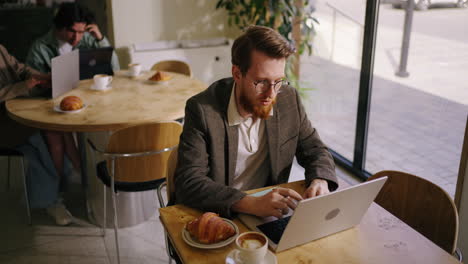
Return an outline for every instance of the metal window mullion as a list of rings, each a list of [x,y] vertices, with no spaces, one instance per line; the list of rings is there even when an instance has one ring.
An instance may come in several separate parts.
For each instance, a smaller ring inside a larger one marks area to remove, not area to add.
[[[377,26],[380,0],[367,0],[364,30],[364,36],[362,52],[362,57],[360,77],[357,118],[356,125],[355,141],[353,163],[353,171],[360,171],[363,175],[366,155],[367,140],[370,111],[371,96],[373,77],[374,61]]]

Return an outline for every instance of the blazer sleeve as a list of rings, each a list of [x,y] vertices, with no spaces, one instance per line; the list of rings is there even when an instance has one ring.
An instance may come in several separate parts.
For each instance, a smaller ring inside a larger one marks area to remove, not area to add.
[[[305,178],[307,186],[309,185],[312,180],[318,178],[327,180],[329,189],[331,191],[338,189],[338,182],[335,171],[335,166],[333,158],[327,147],[322,141],[316,129],[312,125],[306,114],[304,107],[296,90],[294,88],[300,120],[300,127],[298,143],[296,151],[296,157],[299,163],[305,170]]]
[[[210,137],[206,122],[207,122],[201,104],[192,98],[187,102],[185,114],[184,129],[180,141],[178,151],[178,161],[175,176],[175,202],[184,204],[190,207],[205,211],[209,211],[218,213],[224,217],[232,218],[231,206],[236,202],[244,197],[245,193],[219,182],[215,182],[210,174],[210,153],[209,155]]]

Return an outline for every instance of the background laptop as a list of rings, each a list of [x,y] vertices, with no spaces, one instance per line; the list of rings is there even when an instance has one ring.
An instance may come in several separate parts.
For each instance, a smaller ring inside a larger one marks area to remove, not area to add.
[[[264,233],[269,239],[269,245],[271,249],[277,252],[285,250],[353,227],[359,223],[387,179],[387,176],[377,179],[359,184],[342,190],[319,196],[303,200],[297,203],[297,208],[280,220],[274,217],[260,218],[252,215],[242,214],[239,215],[240,220],[250,229]],[[262,195],[266,192],[262,192],[252,195]]]
[[[103,48],[90,49],[84,50],[80,50],[79,55],[79,64],[80,80],[87,79],[91,79],[96,74],[102,74],[113,75],[112,65],[111,64],[111,60],[113,52],[113,47],[105,47]]]

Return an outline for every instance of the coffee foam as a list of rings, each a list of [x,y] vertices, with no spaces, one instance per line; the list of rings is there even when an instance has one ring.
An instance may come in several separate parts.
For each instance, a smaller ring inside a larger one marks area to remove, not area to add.
[[[243,240],[241,245],[243,248],[250,249],[257,249],[262,247],[263,246],[263,242],[256,239],[245,239],[247,240]]]
[[[249,233],[249,234],[242,235],[239,239],[239,246],[246,249],[256,249],[260,248],[267,243],[266,239],[262,236],[258,234],[253,233]]]

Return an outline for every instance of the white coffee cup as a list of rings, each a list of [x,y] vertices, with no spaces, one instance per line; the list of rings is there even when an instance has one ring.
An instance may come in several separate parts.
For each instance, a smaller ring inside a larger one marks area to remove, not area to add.
[[[97,90],[103,90],[107,89],[110,84],[111,84],[113,77],[105,74],[97,74],[96,76],[95,74],[93,78],[94,82],[94,89]]]
[[[138,63],[128,64],[129,74],[131,76],[138,76],[141,72],[142,68],[141,64]]]
[[[266,255],[268,248],[268,241],[265,235],[261,233],[257,232],[245,232],[241,234],[236,238],[236,244],[238,251],[237,257],[240,262],[244,264],[254,264],[261,263],[264,259]]]

